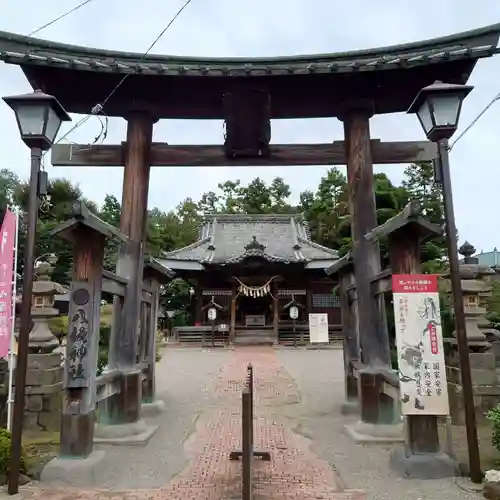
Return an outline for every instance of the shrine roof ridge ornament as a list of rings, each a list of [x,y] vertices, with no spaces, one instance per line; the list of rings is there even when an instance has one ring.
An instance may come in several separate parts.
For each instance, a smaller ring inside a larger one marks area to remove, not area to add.
[[[203,76],[257,76],[318,73],[332,73],[386,69],[404,68],[463,59],[475,59],[492,56],[496,52],[500,31],[500,23],[465,32],[416,42],[369,49],[319,54],[311,54],[275,57],[235,57],[219,58],[154,55],[100,49],[60,43],[13,33],[0,31],[0,60],[12,64],[34,66],[47,66],[96,72],[133,73],[159,75]]]
[[[264,252],[266,247],[264,244],[259,243],[256,236],[253,236],[251,242],[244,247],[246,251],[257,251]]]

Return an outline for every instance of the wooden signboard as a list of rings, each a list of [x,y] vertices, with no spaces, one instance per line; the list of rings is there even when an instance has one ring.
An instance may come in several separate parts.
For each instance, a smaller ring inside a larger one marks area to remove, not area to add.
[[[406,415],[449,415],[449,409],[439,301],[438,280],[436,275],[412,274],[410,275],[393,275],[392,282],[399,370],[402,413]]]

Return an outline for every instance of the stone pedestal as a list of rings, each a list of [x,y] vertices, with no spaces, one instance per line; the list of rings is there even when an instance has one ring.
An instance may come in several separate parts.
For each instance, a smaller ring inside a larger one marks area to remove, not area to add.
[[[148,443],[159,427],[148,425],[143,418],[141,401],[142,397],[142,371],[134,369],[120,374],[120,392],[108,398],[103,406],[103,411],[95,428],[94,443],[121,445],[142,445]],[[147,408],[149,415],[161,410],[155,407]]]
[[[358,372],[358,390],[360,406],[360,419],[355,425],[345,425],[345,432],[356,442],[361,443],[385,443],[404,442],[403,425],[399,401],[391,398],[381,391],[385,379],[384,374],[380,373],[377,369],[366,367]]]

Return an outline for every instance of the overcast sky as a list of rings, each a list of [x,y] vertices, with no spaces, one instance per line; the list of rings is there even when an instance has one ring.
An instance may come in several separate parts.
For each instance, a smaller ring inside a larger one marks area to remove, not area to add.
[[[420,0],[416,2],[408,0],[351,0],[347,2],[328,0],[193,0],[154,48],[153,53],[196,56],[266,56],[332,52],[368,48],[414,41],[472,29],[500,21],[500,2],[496,0]],[[498,147],[500,139],[500,103],[497,103],[457,144],[451,154],[451,162],[457,222],[461,241],[466,238],[480,250],[487,251],[500,244],[498,216],[500,212],[500,159]],[[127,2],[122,0],[95,0],[88,5],[38,34],[40,38],[93,47],[140,52],[147,49],[185,0]],[[153,168],[148,204],[168,211],[188,196],[197,199],[203,192],[216,189],[219,182],[229,179],[240,179],[245,183],[258,176],[268,181],[278,175],[290,184],[295,200],[301,190],[315,188],[327,169],[322,167],[213,168],[209,169]],[[76,5],[78,0],[51,0],[47,2],[21,1],[1,3],[0,30],[27,34]],[[272,139],[274,143],[321,142],[343,139],[342,123],[335,119],[272,121]],[[53,168],[48,161],[47,169],[51,177],[65,177],[79,184],[86,196],[101,204],[106,193],[113,193],[121,200],[122,168],[88,169]],[[222,144],[222,122],[163,120],[155,125],[154,140],[180,144]],[[465,102],[460,127],[464,129],[500,89],[500,56],[478,62],[470,82],[476,88]],[[12,110],[0,103],[0,168],[11,168],[24,178],[29,174],[29,154],[19,137]],[[398,114],[374,117],[371,122],[372,137],[387,140],[423,140],[423,133],[415,117]],[[20,68],[0,63],[0,95],[10,95],[31,90]],[[98,120],[93,118],[71,135],[71,141],[89,143],[101,129]],[[125,139],[125,120],[111,118],[107,143],[119,142]],[[404,165],[377,166],[376,171],[385,171],[394,182],[401,182]]]

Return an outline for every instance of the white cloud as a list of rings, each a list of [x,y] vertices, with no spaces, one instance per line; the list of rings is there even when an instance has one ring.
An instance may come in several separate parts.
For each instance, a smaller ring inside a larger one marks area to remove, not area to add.
[[[418,2],[395,2],[391,0],[351,0],[345,3],[326,0],[194,0],[153,49],[155,53],[208,56],[262,56],[332,52],[388,45],[435,37],[487,25],[500,17],[500,3],[494,0],[482,0],[480,9],[469,0],[422,0]],[[491,223],[500,211],[500,198],[497,187],[500,176],[500,161],[496,146],[500,107],[498,103],[453,149],[451,156],[456,212],[460,235],[470,240],[479,249],[487,250],[500,245],[500,239]],[[145,50],[185,0],[144,0],[140,3],[115,0],[95,0],[81,10],[46,29],[37,36],[63,42],[112,49],[140,52]],[[302,189],[315,187],[326,169],[319,167],[257,168],[153,169],[151,178],[149,204],[167,211],[188,195],[196,199],[202,192],[213,189],[223,180],[240,178],[245,182],[258,175],[267,180],[279,174],[291,185],[295,198]],[[22,1],[3,4],[0,29],[26,34],[68,9],[68,2],[63,0],[40,3]],[[342,139],[342,126],[336,119],[273,121],[273,142],[318,142]],[[155,125],[154,140],[188,144],[222,142],[222,122],[162,121]],[[122,169],[57,169],[47,166],[50,176],[65,176],[79,184],[87,196],[100,202],[109,191],[121,197]],[[464,128],[500,89],[498,81],[500,58],[478,62],[470,82],[476,87],[464,106],[461,124]],[[26,177],[29,168],[28,152],[20,140],[11,111],[0,104],[0,161],[2,168],[10,168]],[[422,140],[422,133],[414,118],[402,114],[376,117],[371,121],[372,137],[387,140]],[[0,64],[0,96],[31,90],[20,69],[14,66]],[[92,119],[70,137],[75,142],[90,142],[101,127],[96,119]],[[119,142],[125,139],[125,121],[111,118],[107,143]],[[393,180],[400,181],[404,167],[394,165],[376,169],[386,171]]]

